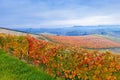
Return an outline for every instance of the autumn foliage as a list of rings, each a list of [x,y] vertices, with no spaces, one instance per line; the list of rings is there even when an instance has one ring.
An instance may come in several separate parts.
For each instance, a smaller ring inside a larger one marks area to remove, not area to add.
[[[119,80],[120,78],[115,74],[120,74],[120,57],[119,55],[115,55],[108,51],[104,52],[100,52],[96,50],[91,50],[83,49],[77,46],[76,47],[69,45],[71,46],[67,46],[60,44],[58,44],[47,42],[43,40],[39,40],[29,35],[25,36],[27,37],[21,36],[14,36],[10,35],[0,34],[0,48],[20,58],[27,60],[27,62],[31,62],[32,64],[36,65],[41,68],[42,68],[47,71],[47,73],[56,78],[59,77],[63,79],[70,80]]]
[[[101,37],[95,36],[51,36],[47,35],[45,36],[52,40],[61,44],[64,44],[69,45],[67,44],[72,45],[73,45],[85,48],[109,48],[120,47],[120,44],[107,39]]]

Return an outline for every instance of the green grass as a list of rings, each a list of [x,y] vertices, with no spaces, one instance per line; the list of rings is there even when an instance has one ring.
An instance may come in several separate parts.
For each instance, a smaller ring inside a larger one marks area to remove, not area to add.
[[[7,54],[1,50],[0,51],[0,80],[55,80],[55,79],[48,75],[46,72],[38,70],[38,69],[25,63],[25,62],[18,60],[18,59]]]

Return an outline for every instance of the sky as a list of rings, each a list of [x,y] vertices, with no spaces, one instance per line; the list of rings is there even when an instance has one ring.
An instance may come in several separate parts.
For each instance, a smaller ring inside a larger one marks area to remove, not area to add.
[[[47,27],[51,28],[58,27],[70,27],[76,25],[86,26],[105,25],[120,25],[120,0],[0,0],[0,25],[1,27],[16,28],[36,28]]]

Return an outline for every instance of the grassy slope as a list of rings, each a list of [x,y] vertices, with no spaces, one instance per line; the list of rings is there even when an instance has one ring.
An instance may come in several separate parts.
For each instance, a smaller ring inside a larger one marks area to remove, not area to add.
[[[1,50],[0,51],[0,80],[55,80],[53,78],[48,75],[44,72],[40,71],[33,67],[28,65],[28,64],[25,63],[11,56],[10,56]]]

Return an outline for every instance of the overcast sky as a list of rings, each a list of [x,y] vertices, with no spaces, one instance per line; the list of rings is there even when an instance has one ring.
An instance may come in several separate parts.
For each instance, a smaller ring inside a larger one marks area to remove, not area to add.
[[[0,26],[5,27],[29,27],[33,28],[33,27],[37,28],[42,27],[70,27],[74,25],[85,25],[83,26],[90,25],[120,25],[120,0],[0,0]]]

